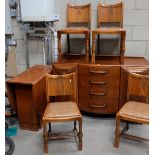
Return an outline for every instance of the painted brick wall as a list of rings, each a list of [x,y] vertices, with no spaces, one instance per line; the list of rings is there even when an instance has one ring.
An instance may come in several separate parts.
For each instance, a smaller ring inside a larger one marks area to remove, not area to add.
[[[125,55],[130,56],[143,56],[147,58],[148,60],[149,52],[149,48],[148,50],[149,44],[149,1],[147,0],[122,0],[124,3],[124,29],[125,27],[127,33],[126,40],[126,50]],[[97,5],[99,1],[99,0],[55,0],[55,4],[56,14],[60,14],[60,21],[57,23],[56,28],[59,29],[65,27],[66,27],[66,10],[67,2],[69,2],[73,4],[82,4],[91,3],[92,5],[92,20],[91,25],[92,29],[97,27]],[[23,33],[21,29],[21,24],[17,22],[15,18],[13,21],[14,38],[17,39],[17,61],[19,72],[19,73],[25,70],[26,68],[26,57],[25,59],[26,52]],[[42,51],[43,49],[42,44],[43,46],[42,40],[31,40],[30,42],[29,40],[30,61],[30,66],[34,65],[35,64],[42,64],[43,62],[43,58]],[[109,4],[113,3],[120,2],[120,0],[100,0],[103,3]],[[65,49],[66,38],[64,37],[63,37],[63,45]]]

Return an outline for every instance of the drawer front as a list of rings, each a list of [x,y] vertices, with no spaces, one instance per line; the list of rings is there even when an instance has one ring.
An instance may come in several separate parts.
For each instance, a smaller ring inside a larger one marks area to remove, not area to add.
[[[111,79],[115,78],[118,78],[120,75],[120,67],[118,66],[96,66],[98,65],[89,67],[89,72],[90,78],[95,78],[102,79],[113,78]]]

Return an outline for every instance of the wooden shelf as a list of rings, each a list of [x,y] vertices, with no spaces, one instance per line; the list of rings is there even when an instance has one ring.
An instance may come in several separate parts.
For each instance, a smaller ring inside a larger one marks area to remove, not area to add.
[[[67,56],[85,56],[85,53],[65,53],[62,55]]]
[[[122,55],[110,55],[106,54],[108,55],[104,54],[97,54],[94,56],[99,57],[120,57]]]

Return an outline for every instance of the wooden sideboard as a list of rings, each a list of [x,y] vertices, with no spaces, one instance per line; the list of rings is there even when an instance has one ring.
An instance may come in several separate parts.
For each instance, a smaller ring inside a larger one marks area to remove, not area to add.
[[[126,100],[127,83],[127,79],[128,71],[137,67],[137,69],[144,67],[148,67],[148,63],[146,59],[142,58],[130,57],[125,57],[124,62],[124,66],[114,62],[109,64],[109,60],[101,63],[103,64],[94,64],[62,63],[58,63],[51,65],[36,65],[12,79],[6,82],[8,97],[12,107],[18,114],[20,128],[30,130],[38,130],[41,126],[41,118],[43,114],[47,104],[46,99],[46,93],[45,76],[47,73],[56,74],[62,74],[71,72],[75,71],[77,75],[78,89],[78,105],[80,110],[87,112],[95,113],[100,114],[114,114],[122,107]]]
[[[11,105],[13,108],[18,114],[18,116],[20,128],[30,130],[39,130],[40,127],[41,129],[41,122],[40,118],[41,118],[43,114],[47,104],[46,99],[45,76],[47,73],[51,73],[52,67],[50,66],[39,65],[35,65],[35,66],[27,70],[16,77],[11,79],[6,82],[6,86],[9,100]]]

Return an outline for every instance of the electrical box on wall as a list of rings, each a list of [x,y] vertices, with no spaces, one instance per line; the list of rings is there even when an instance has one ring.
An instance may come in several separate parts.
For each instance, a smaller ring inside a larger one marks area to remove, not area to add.
[[[34,21],[38,22],[43,21],[52,21],[59,20],[59,16],[55,14],[55,12],[54,7],[55,9],[54,2],[56,0],[20,0],[21,10],[21,17],[22,21]]]

